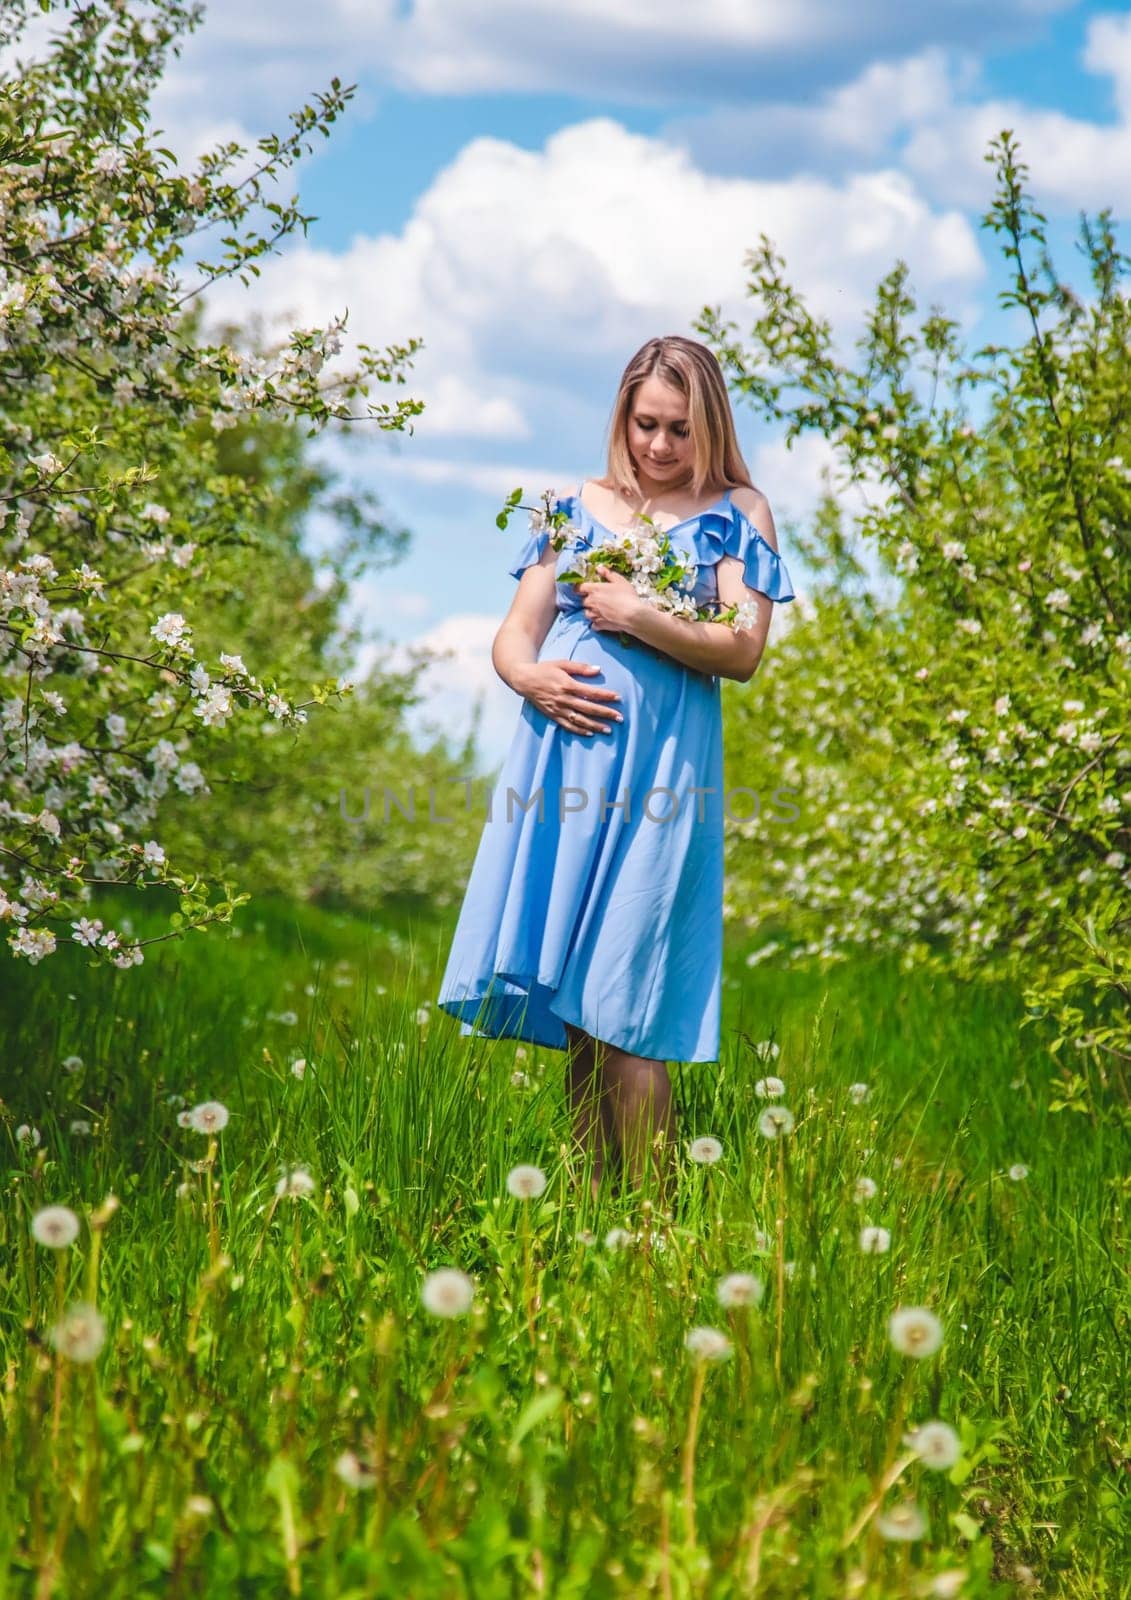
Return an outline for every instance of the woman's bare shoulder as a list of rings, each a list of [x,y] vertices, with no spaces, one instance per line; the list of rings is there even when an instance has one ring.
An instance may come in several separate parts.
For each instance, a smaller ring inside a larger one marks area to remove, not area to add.
[[[753,519],[762,514],[768,513],[770,509],[768,500],[762,491],[750,485],[741,485],[732,489],[730,497],[733,504],[746,515]]]
[[[731,503],[742,512],[775,552],[778,548],[776,527],[768,500],[761,491],[748,485],[743,485],[731,492]]]

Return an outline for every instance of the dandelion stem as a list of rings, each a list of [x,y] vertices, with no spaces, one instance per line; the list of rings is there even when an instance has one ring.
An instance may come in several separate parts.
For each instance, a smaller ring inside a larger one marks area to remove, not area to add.
[[[55,1360],[55,1377],[51,1436],[53,1443],[57,1439],[60,1425],[64,1380],[65,1363],[62,1355],[57,1353]],[[65,1252],[60,1251],[56,1253],[55,1294],[55,1320],[57,1325],[61,1322],[64,1312],[66,1282],[66,1271]],[[57,1461],[54,1468],[57,1472]]]
[[[906,1469],[916,1458],[913,1453],[891,1464],[882,1476],[872,1497],[844,1537],[841,1546],[842,1551],[848,1549],[855,1541],[879,1509],[886,1494]]]
[[[784,1263],[785,1203],[784,1139],[780,1135],[777,1141],[778,1147],[778,1213],[776,1219],[776,1289],[775,1296],[776,1306],[775,1377],[780,1385],[783,1336],[784,1300]]]
[[[695,1470],[695,1457],[700,1410],[706,1377],[706,1361],[701,1359],[696,1362],[687,1432],[684,1443],[682,1469],[686,1539],[689,1546],[694,1547],[696,1543],[694,1478]]]

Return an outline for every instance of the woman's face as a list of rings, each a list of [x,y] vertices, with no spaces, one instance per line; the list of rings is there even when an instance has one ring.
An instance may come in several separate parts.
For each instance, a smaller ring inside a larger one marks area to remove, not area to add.
[[[629,409],[627,431],[629,449],[643,487],[649,480],[658,486],[676,486],[688,478],[692,470],[694,458],[685,396],[653,375],[643,380],[638,386]]]

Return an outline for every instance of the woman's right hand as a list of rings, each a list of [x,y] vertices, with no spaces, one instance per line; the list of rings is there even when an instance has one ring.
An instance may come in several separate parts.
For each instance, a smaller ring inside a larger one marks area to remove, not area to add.
[[[623,721],[623,715],[609,706],[608,702],[620,700],[620,695],[613,690],[579,683],[574,675],[599,673],[601,669],[594,664],[564,658],[533,662],[527,667],[517,688],[519,692],[545,715],[571,733],[611,732],[610,721]]]

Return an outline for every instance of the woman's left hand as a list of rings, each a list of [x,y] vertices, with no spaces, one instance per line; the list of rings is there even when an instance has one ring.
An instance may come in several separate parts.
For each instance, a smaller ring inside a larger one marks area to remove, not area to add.
[[[584,611],[595,631],[612,631],[633,632],[644,604],[628,578],[601,563],[596,569],[603,581],[589,580],[578,585],[577,591],[582,600]]]

